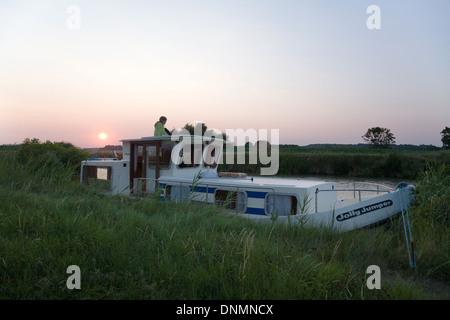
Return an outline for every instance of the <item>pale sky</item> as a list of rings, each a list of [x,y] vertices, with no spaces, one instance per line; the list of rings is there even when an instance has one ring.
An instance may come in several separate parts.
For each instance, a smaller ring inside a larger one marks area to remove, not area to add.
[[[26,138],[70,142],[82,148],[118,144],[120,140],[153,135],[153,125],[162,114],[168,118],[167,129],[180,128],[187,124],[202,120],[208,127],[224,131],[228,129],[279,129],[280,143],[304,145],[315,143],[363,143],[362,136],[368,128],[377,126],[389,128],[396,138],[397,144],[430,144],[442,146],[440,133],[450,122],[450,1],[373,0],[369,1],[345,0],[310,1],[292,0],[178,0],[119,1],[45,0],[38,1],[0,0],[0,144],[20,143]],[[379,19],[366,9],[371,5],[378,5]],[[372,25],[378,23],[379,29],[368,29],[367,20]],[[101,132],[108,134],[104,141],[97,137]]]

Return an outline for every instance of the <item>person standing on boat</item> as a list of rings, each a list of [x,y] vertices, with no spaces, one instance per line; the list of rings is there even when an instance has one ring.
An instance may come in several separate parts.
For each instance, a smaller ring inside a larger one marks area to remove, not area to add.
[[[161,116],[159,119],[159,121],[155,123],[154,128],[155,126],[154,135],[155,136],[161,136],[170,135],[170,134],[169,130],[164,127],[165,123],[167,122],[167,118],[165,116]]]

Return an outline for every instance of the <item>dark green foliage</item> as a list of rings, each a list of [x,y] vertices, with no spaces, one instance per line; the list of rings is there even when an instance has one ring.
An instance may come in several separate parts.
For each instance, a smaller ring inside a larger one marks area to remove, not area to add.
[[[408,179],[416,179],[419,173],[425,169],[429,163],[450,163],[450,152],[447,150],[426,152],[428,151],[415,152],[403,151],[384,151],[376,152],[372,149],[366,149],[373,151],[370,153],[358,150],[351,152],[348,148],[316,149],[312,152],[308,149],[293,151],[293,149],[281,149],[279,159],[279,169],[278,174],[283,175],[333,175],[355,177],[389,178]],[[228,171],[245,172],[249,174],[259,174],[262,165],[258,162],[257,164],[249,164],[249,156],[246,152],[246,160],[245,164],[237,164],[237,156],[235,153],[234,164],[220,164],[219,171]]]
[[[416,192],[416,200],[421,209],[421,213],[432,225],[445,225],[450,228],[450,167],[443,164],[439,166],[435,165],[431,165],[419,175],[419,183]]]
[[[415,204],[412,209],[414,237],[417,243],[420,267],[427,271],[427,275],[435,278],[446,283],[450,283],[450,251],[449,249],[450,239],[450,169],[446,164],[440,165],[430,165],[420,174],[415,193]]]
[[[72,168],[75,177],[78,177],[81,161],[86,160],[89,156],[89,152],[81,150],[70,143],[66,142],[53,142],[47,141],[43,144],[37,138],[29,139],[27,137],[19,147],[17,153],[17,161],[22,164],[26,164],[28,169],[32,171],[47,175],[55,174],[59,170],[64,170],[64,168]]]
[[[366,133],[361,137],[374,148],[388,148],[393,145],[395,144],[395,139],[394,135],[390,132],[390,129],[378,127],[372,127],[374,128],[369,128]]]
[[[442,144],[443,142],[443,148],[448,149],[450,149],[450,129],[449,127],[445,127],[445,129],[441,131],[442,139],[441,137]]]

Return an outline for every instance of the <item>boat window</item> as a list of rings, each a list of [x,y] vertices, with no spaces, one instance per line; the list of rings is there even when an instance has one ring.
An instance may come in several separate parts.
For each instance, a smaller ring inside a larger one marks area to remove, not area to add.
[[[159,165],[160,169],[166,169],[170,167],[171,159],[171,154],[172,150],[176,144],[175,142],[162,142],[161,144],[159,156]],[[156,146],[149,146],[147,147],[148,157],[148,166],[151,167],[155,167],[156,165],[157,159],[156,150]]]
[[[180,159],[181,161],[178,167],[181,168],[188,168],[197,167],[202,163],[203,145],[201,144],[190,144],[192,145],[187,145],[182,148],[180,152]]]
[[[83,180],[87,185],[94,186],[92,185],[100,186],[101,188],[110,189],[111,185],[112,168],[107,166],[83,166]]]
[[[295,196],[278,194],[267,194],[265,201],[265,209],[267,214],[272,215],[286,216],[287,215],[295,215],[297,212],[297,199]]]
[[[165,188],[165,195],[166,199],[168,199],[172,201],[183,201],[189,199],[190,195],[190,191],[188,186],[172,185],[167,185]]]
[[[217,190],[215,192],[215,204],[222,207],[233,210],[237,210],[239,212],[245,212],[247,200],[246,193],[243,191],[218,190]]]

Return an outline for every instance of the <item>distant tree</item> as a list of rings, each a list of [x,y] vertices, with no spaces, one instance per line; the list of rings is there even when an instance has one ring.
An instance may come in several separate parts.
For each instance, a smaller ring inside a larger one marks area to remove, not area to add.
[[[207,125],[201,122],[197,122],[194,124],[187,123],[182,129],[186,130],[192,135],[194,135],[194,133],[198,133],[197,134],[201,132],[201,135],[205,135],[205,132],[214,136],[216,132],[212,129],[208,130],[208,129]],[[222,139],[227,142],[227,136],[225,132],[222,132]],[[180,132],[179,130],[175,130],[172,132],[176,134]]]
[[[204,123],[198,122],[193,125],[188,123],[182,128],[188,131],[191,135],[194,135],[194,133],[199,133],[200,131],[202,136],[206,131],[207,130],[207,126]],[[200,129],[201,127],[201,131]],[[196,131],[198,132],[195,132]]]
[[[446,149],[450,149],[450,129],[449,127],[445,127],[445,129],[441,131],[442,138],[441,139],[441,140],[443,144],[443,148]]]
[[[372,127],[374,128],[369,128],[366,133],[362,136],[363,139],[373,147],[376,148],[388,148],[393,145],[395,144],[395,138],[388,128]]]

